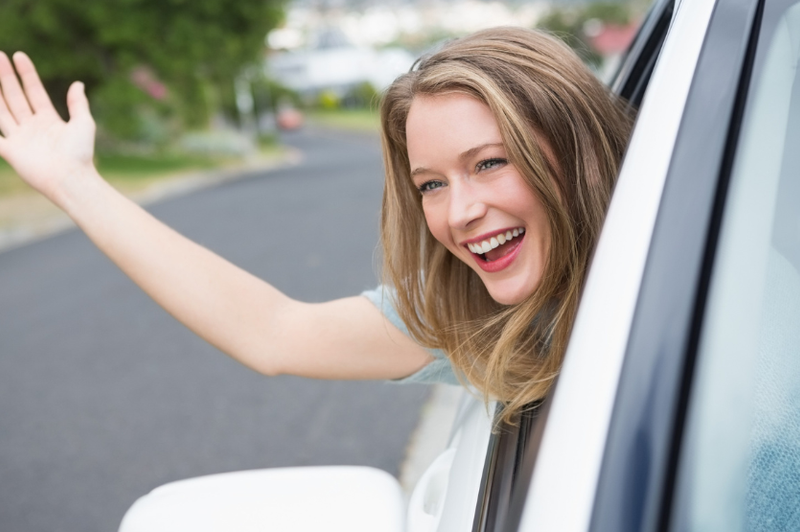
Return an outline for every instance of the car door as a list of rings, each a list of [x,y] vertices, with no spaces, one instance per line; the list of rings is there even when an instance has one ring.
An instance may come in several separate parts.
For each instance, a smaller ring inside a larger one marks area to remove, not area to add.
[[[739,93],[737,118],[729,132],[729,147],[717,187],[716,211],[707,246],[707,280],[701,287],[695,321],[696,341],[688,346],[676,424],[682,425],[674,438],[670,492],[662,496],[662,530],[683,531],[709,530],[774,532],[800,530],[800,207],[800,23],[800,4],[795,0],[759,1]]]
[[[762,11],[758,0],[699,0],[677,4],[672,24],[647,90],[593,263],[560,379],[550,406],[518,530],[601,531],[667,530],[671,517],[694,359],[701,334],[727,174],[731,169]]]
[[[596,483],[586,482],[582,495],[592,495],[591,513],[586,512],[570,474],[578,469],[561,468],[562,483],[543,475],[556,495],[531,488],[522,529],[550,530],[777,531],[800,529],[800,220],[800,81],[797,68],[800,55],[800,8],[796,1],[724,1],[706,5],[708,18],[660,198],[624,352]],[[555,473],[570,453],[561,452],[562,462],[537,466]],[[694,25],[702,22],[700,1],[692,5]],[[577,518],[568,516],[567,502],[578,507]],[[574,453],[571,460],[584,466],[589,462]],[[539,462],[560,454],[539,452]],[[576,326],[576,337],[592,338]],[[560,424],[569,425],[562,410]]]
[[[593,508],[591,530],[663,530],[668,520],[679,439],[683,428],[688,382],[699,336],[724,186],[722,176],[729,172],[752,60],[760,13],[759,2],[748,0],[720,0],[714,5],[696,67],[666,179],[626,349]]]
[[[613,88],[642,107],[590,273],[564,366],[553,396],[522,418],[519,427],[504,427],[491,438],[473,530],[542,530],[569,531],[683,530],[701,504],[685,493],[698,494],[691,452],[698,447],[691,436],[704,425],[691,408],[692,380],[704,319],[727,185],[735,154],[757,48],[763,5],[756,0],[700,0],[690,3],[657,2],[623,66]],[[800,42],[796,34],[790,32],[789,42]]]

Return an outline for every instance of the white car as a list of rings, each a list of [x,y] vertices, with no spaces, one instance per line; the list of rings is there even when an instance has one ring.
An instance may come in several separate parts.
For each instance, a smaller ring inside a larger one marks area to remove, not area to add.
[[[179,482],[159,488],[136,503],[121,525],[123,532],[172,530],[318,530],[440,532],[800,531],[800,204],[800,5],[790,0],[657,0],[621,67],[613,88],[639,109],[636,125],[589,274],[562,372],[550,397],[523,417],[519,425],[491,433],[492,421],[480,401],[464,401],[449,446],[422,478],[406,506],[396,482],[386,474],[363,468],[321,468],[235,473]]]

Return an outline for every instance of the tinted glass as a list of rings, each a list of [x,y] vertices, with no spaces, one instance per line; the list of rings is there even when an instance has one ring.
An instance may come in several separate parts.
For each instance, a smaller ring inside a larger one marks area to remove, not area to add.
[[[680,459],[673,530],[706,531],[769,531],[800,530],[800,79],[797,68],[800,51],[800,5],[776,2],[765,8],[752,80],[725,204],[688,411],[688,423]]]

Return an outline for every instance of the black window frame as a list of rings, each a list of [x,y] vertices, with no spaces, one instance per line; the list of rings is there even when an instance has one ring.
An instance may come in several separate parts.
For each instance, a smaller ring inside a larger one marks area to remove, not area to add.
[[[691,85],[664,188],[628,342],[604,454],[590,526],[591,531],[635,532],[668,530],[679,450],[686,413],[688,392],[691,380],[724,198],[751,70],[762,0],[719,0],[715,5]]]
[[[676,0],[656,0],[643,22],[622,61],[610,84],[611,90],[638,110],[649,82],[672,20]]]

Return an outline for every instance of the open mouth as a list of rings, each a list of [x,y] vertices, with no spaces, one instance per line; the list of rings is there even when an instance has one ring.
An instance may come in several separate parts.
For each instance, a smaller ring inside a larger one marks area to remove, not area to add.
[[[488,263],[493,262],[511,253],[514,249],[518,247],[524,236],[525,228],[513,228],[505,231],[479,242],[467,244],[468,249],[477,256],[478,260]]]

